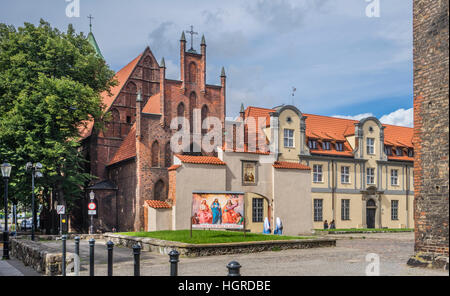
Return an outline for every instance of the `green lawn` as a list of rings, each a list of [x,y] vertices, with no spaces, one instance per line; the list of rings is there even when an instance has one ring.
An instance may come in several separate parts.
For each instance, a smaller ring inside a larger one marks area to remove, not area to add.
[[[194,244],[207,244],[220,243],[243,242],[258,241],[281,240],[306,239],[309,237],[295,237],[291,236],[269,235],[250,233],[246,233],[245,237],[243,232],[228,231],[206,230],[192,230],[193,234],[191,239],[189,230],[179,230],[177,231],[167,231],[145,232],[137,232],[117,233],[120,234],[130,236],[152,238],[171,241]]]
[[[354,229],[315,229],[316,231],[321,232],[327,231],[328,232],[346,232],[350,233],[357,232],[412,232],[415,230],[413,229],[368,229],[358,229],[352,228]]]

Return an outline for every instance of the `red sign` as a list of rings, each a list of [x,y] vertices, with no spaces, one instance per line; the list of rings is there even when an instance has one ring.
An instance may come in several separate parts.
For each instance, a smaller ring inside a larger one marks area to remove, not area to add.
[[[91,210],[95,210],[96,208],[96,204],[92,202],[88,204],[88,209]]]

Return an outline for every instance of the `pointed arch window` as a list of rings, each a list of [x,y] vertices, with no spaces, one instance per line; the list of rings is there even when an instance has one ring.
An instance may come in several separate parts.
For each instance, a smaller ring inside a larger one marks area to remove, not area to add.
[[[172,164],[172,158],[171,147],[170,140],[165,146],[165,167],[170,167]]]
[[[203,128],[203,125],[205,121],[208,116],[208,109],[207,105],[204,105],[201,110],[201,124]],[[206,134],[208,131],[208,129],[203,129],[202,127],[202,134]]]
[[[192,61],[189,65],[189,79],[188,81],[195,84],[197,81],[197,67],[195,63],[193,62]]]
[[[152,145],[151,152],[151,166],[154,167],[160,167],[160,149],[158,141],[154,141]]]
[[[154,187],[154,200],[166,201],[166,188],[165,184],[162,180],[158,180],[160,181],[157,181]]]

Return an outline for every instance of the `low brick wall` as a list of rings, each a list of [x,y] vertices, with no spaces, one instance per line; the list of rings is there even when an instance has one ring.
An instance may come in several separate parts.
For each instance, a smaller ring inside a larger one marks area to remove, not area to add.
[[[62,275],[62,253],[52,249],[50,249],[38,241],[34,241],[22,239],[10,239],[10,255],[22,261],[25,266],[30,266],[38,272],[49,276]],[[66,253],[66,259],[67,265],[73,263],[74,257],[74,253]]]
[[[246,242],[231,243],[211,244],[191,244],[176,242],[162,240],[150,238],[135,237],[110,233],[105,233],[103,239],[112,241],[117,245],[130,248],[138,242],[141,246],[143,251],[156,252],[162,254],[168,254],[171,250],[176,249],[182,255],[190,257],[206,256],[232,254],[261,252],[275,250],[296,249],[300,249],[324,247],[332,247],[336,246],[336,240],[324,238],[305,239],[282,241],[268,241]]]

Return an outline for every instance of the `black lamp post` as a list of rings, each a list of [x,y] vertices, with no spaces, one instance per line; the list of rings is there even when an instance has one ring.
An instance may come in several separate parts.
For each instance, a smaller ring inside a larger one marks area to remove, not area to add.
[[[8,183],[11,171],[11,165],[5,161],[1,166],[1,170],[2,174],[5,184],[5,193],[4,197],[5,211],[5,223],[3,237],[4,242],[3,243],[3,257],[1,257],[5,260],[9,260],[9,242],[8,221]]]
[[[27,171],[31,171],[32,179],[32,231],[31,238],[33,242],[35,239],[36,215],[35,206],[34,183],[34,179],[42,177],[42,173],[40,171],[43,167],[41,163],[32,164],[31,162],[27,162],[26,167]]]

